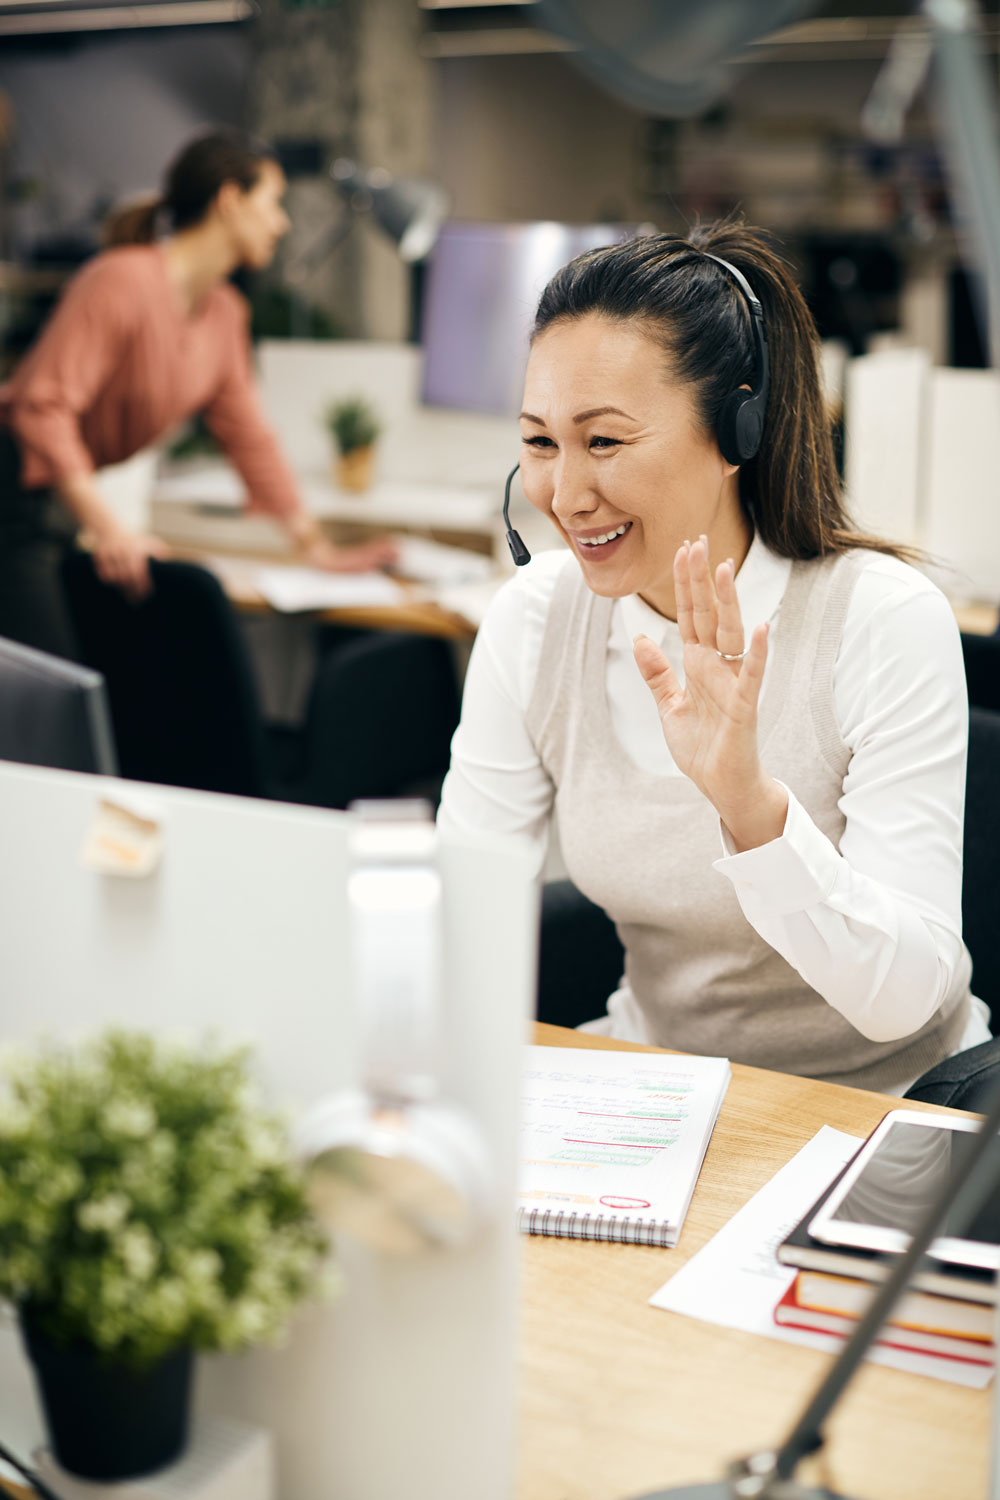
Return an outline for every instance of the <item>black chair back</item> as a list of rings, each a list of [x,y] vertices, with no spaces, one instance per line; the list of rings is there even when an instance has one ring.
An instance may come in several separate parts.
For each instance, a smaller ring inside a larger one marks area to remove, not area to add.
[[[607,998],[614,992],[624,972],[624,951],[615,927],[605,911],[590,901],[569,880],[546,882],[542,888],[536,1017],[539,1021],[571,1028],[605,1014]]]
[[[973,960],[972,990],[990,1007],[993,1030],[1000,1030],[1000,944],[997,939],[1000,928],[1000,713],[972,706],[970,720],[964,839],[964,868],[962,898],[963,934]]]
[[[964,867],[962,897],[963,935],[973,960],[972,991],[991,1008],[991,1029],[1000,1031],[1000,945],[996,942],[1000,907],[1000,713],[973,706],[970,715],[964,842]],[[1000,1085],[1000,1037],[957,1054],[929,1070],[907,1091],[906,1098],[981,1112],[990,1106],[995,1089]]]
[[[969,701],[972,706],[1000,712],[1000,637],[966,633],[962,633],[961,638]]]
[[[105,677],[122,775],[132,779],[252,796],[267,796],[267,760],[262,718],[252,666],[239,622],[218,580],[204,568],[180,561],[150,562],[154,590],[146,599],[132,604],[118,588],[100,582],[89,554],[74,553],[67,558],[62,574],[84,661]]]
[[[322,654],[314,677],[305,727],[304,774],[297,793],[301,801],[341,809],[354,799],[420,795],[436,802],[449,761],[451,739],[459,720],[460,694],[453,656],[446,640],[406,633],[372,632]]]

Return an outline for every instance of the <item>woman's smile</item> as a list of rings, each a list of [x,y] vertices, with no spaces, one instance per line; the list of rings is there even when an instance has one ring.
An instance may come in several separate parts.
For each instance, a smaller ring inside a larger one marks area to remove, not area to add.
[[[586,562],[595,562],[606,561],[621,548],[627,535],[632,529],[632,522],[625,522],[602,531],[566,531],[575,549]]]

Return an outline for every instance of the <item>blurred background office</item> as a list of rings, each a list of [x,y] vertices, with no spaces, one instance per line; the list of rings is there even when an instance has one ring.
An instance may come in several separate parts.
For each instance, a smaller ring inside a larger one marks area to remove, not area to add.
[[[349,543],[388,528],[410,544],[399,564],[411,591],[393,596],[384,577],[354,596],[282,592],[245,561],[280,556],[283,543],[265,516],[236,516],[243,491],[197,423],[101,482],[132,523],[148,526],[179,555],[209,566],[238,607],[264,723],[308,730],[324,628],[411,628],[446,654],[454,685],[417,690],[439,715],[432,746],[400,781],[434,783],[450,730],[466,651],[491,594],[508,568],[498,517],[505,473],[517,459],[516,413],[532,303],[549,273],[578,250],[650,226],[677,231],[735,208],[781,237],[821,329],[830,417],[839,428],[848,494],[864,525],[932,550],[940,583],[977,629],[993,629],[1000,586],[1000,537],[992,440],[1000,399],[978,313],[979,290],[952,202],[932,94],[917,92],[898,143],[875,143],[861,118],[894,36],[919,38],[922,26],[911,0],[836,0],[788,9],[806,17],[752,41],[732,59],[726,88],[670,116],[611,93],[581,67],[573,43],[550,27],[553,5],[401,0],[6,0],[0,6],[0,376],[15,368],[71,273],[99,249],[102,222],[113,203],[156,187],[163,162],[200,131],[220,125],[250,130],[273,143],[288,183],[289,230],[270,269],[240,279],[250,302],[262,398],[311,509],[335,541]],[[331,407],[360,402],[378,428],[371,488],[357,495],[332,469]],[[1000,7],[991,0],[981,14],[981,51],[997,74]],[[373,705],[348,695],[333,714],[358,732]],[[528,517],[529,546],[557,544]]]

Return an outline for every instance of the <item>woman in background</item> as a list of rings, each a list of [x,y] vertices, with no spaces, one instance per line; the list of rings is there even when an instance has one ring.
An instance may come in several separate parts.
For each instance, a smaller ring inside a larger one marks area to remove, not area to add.
[[[587,253],[559,271],[543,294],[536,317],[521,414],[523,490],[569,545],[537,557],[498,594],[476,639],[440,815],[444,828],[512,833],[535,846],[540,866],[553,811],[569,876],[615,920],[626,952],[625,978],[594,1026],[609,1035],[895,1093],[941,1059],[989,1037],[985,1006],[969,994],[970,962],[960,934],[967,705],[958,628],[946,598],[890,544],[854,530],[845,512],[819,387],[817,333],[800,294],[763,234],[734,223],[696,229],[689,242],[660,234]]]
[[[100,577],[138,599],[150,590],[149,558],[166,555],[158,538],[128,530],[104,503],[94,476],[95,469],[124,461],[199,411],[246,484],[252,506],[280,519],[304,562],[335,571],[366,570],[394,560],[394,545],[387,539],[352,548],[334,548],[306,511],[292,472],[263,413],[252,370],[247,304],[227,279],[238,268],[263,269],[290,225],[282,204],[285,177],[269,146],[235,132],[221,131],[201,136],[182,150],[167,170],[162,197],[118,212],[107,227],[108,249],[88,262],[72,279],[39,339],[0,394],[0,634],[66,657],[75,655],[74,637],[58,578],[61,558],[78,530],[84,532]],[[155,238],[161,217],[170,229],[165,238]]]

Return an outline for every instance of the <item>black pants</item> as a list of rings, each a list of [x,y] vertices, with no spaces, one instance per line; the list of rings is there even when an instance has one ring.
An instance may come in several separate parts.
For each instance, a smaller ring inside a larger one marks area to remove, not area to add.
[[[78,644],[62,586],[61,563],[73,540],[76,527],[69,513],[53,493],[46,489],[25,490],[20,484],[20,454],[10,431],[0,427],[0,635],[70,660],[79,660]]]

